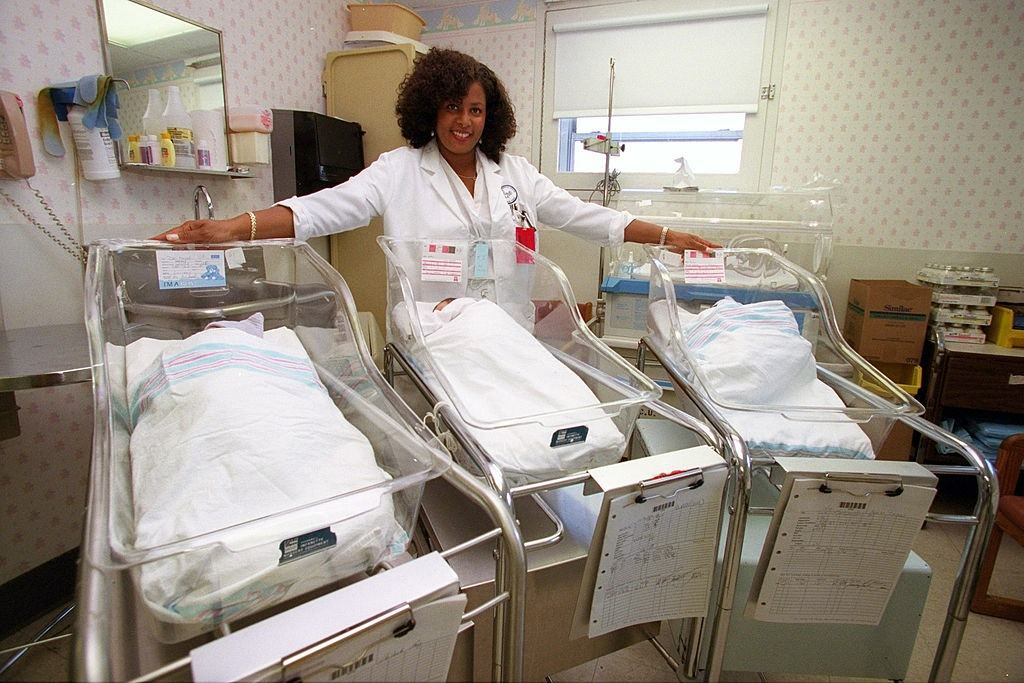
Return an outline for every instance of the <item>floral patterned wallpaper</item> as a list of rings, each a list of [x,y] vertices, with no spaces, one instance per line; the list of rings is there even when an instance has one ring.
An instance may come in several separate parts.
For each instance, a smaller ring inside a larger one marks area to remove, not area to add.
[[[842,180],[846,199],[837,215],[836,231],[838,244],[919,248],[949,251],[1024,253],[1024,185],[1020,176],[1024,157],[1024,3],[1017,0],[791,0],[772,178],[772,185],[801,184],[815,171]]]

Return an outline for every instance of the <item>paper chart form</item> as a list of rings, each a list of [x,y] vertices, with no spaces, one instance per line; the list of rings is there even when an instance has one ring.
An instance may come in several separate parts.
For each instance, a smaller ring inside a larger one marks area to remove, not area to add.
[[[886,496],[885,491],[895,489],[892,483],[830,482],[831,494],[819,491],[824,479],[797,479],[793,481],[772,548],[767,547],[773,537],[770,530],[754,582],[757,598],[753,616],[759,620],[784,623],[834,623],[876,625],[880,622],[915,538],[921,527],[935,492],[933,488],[904,485],[899,496]]]
[[[706,615],[716,554],[721,498],[726,478],[726,468],[704,470],[704,485],[692,490],[685,490],[692,480],[675,481],[659,487],[648,487],[644,494],[644,502],[637,502],[637,491],[613,498],[609,504],[607,523],[590,613],[588,636],[595,637],[636,623]]]
[[[332,674],[320,680],[345,681],[357,681],[370,683],[399,682],[442,682],[446,680],[466,600],[464,593],[429,603],[414,610],[416,626],[410,633],[399,638],[387,637],[350,660],[341,670],[327,666],[320,671]]]

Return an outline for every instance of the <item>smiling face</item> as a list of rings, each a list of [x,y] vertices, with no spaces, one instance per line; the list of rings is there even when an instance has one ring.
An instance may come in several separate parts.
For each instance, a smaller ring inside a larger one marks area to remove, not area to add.
[[[472,158],[475,165],[475,148],[483,133],[486,119],[486,98],[484,90],[480,83],[474,82],[469,87],[467,94],[461,100],[442,103],[437,112],[436,137],[442,156],[454,166],[459,161],[466,163]]]

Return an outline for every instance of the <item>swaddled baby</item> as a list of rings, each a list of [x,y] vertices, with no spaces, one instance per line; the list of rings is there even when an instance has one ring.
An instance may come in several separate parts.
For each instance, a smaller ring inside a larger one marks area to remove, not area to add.
[[[261,315],[239,323],[220,323],[181,341],[141,339],[126,347],[127,394],[133,429],[130,442],[135,549],[149,549],[216,532],[223,543],[197,542],[201,549],[142,564],[139,579],[145,601],[164,621],[215,623],[236,613],[246,613],[269,599],[276,601],[371,567],[395,543],[404,542],[404,533],[396,522],[390,497],[372,488],[390,478],[377,465],[371,444],[341,413],[322,384],[299,338],[287,327],[263,332]],[[295,509],[360,489],[370,490],[300,511]],[[309,531],[318,538],[296,539]]]
[[[625,438],[611,419],[598,408],[600,401],[577,374],[553,356],[538,340],[498,305],[485,299],[457,298],[419,307],[418,314],[426,348],[439,377],[427,379],[449,395],[487,455],[500,466],[513,485],[523,482],[545,480],[617,461],[625,449]],[[573,415],[542,418],[547,414],[574,411]],[[489,426],[501,422],[514,423],[498,427]]]
[[[723,413],[751,449],[769,455],[829,456],[866,459],[874,457],[871,442],[861,428],[840,411],[846,406],[835,391],[817,378],[816,365],[810,342],[802,337],[792,311],[782,301],[765,301],[742,305],[728,297],[696,315],[677,306],[677,313],[689,361],[700,370],[704,382],[717,400],[738,406],[769,406],[767,410],[746,410],[722,408]],[[663,300],[650,304],[648,323],[653,336],[666,344],[670,335],[668,302]],[[770,406],[798,406],[820,410],[790,411],[786,416]]]

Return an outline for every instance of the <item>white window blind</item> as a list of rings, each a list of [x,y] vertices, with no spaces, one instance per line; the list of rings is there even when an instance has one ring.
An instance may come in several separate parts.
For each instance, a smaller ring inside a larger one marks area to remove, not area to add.
[[[553,119],[607,114],[609,59],[615,59],[614,111],[617,115],[734,112],[757,113],[768,6],[764,4],[680,12],[588,19],[585,12],[573,12],[574,20],[562,20],[550,26],[554,36],[554,96]]]

